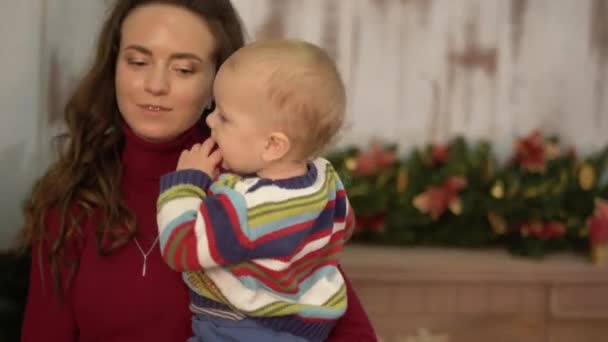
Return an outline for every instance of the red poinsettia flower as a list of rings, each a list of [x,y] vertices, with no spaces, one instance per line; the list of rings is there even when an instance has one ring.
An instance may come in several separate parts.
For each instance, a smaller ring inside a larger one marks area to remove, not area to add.
[[[386,213],[377,213],[379,214],[361,216],[357,216],[355,222],[356,222],[354,234],[357,234],[365,230],[369,230],[374,233],[382,233],[385,231]]]
[[[448,208],[453,208],[459,206],[460,202],[459,192],[466,187],[466,178],[459,176],[452,176],[439,185],[429,187],[428,190],[418,195],[414,198],[413,205],[421,212],[429,214],[433,220],[437,220]]]
[[[525,138],[519,139],[514,143],[515,155],[515,160],[519,165],[522,168],[529,171],[538,172],[544,171],[546,167],[545,143],[542,135],[537,129]]]
[[[356,158],[356,166],[354,172],[360,176],[372,176],[394,164],[396,160],[396,155],[394,151],[384,149],[379,143],[373,143],[368,150],[360,153]]]
[[[554,222],[548,222],[544,224],[543,230],[536,236],[542,240],[549,240],[555,238],[561,237],[565,234],[566,230],[565,225],[560,222],[552,221]]]
[[[432,161],[434,165],[439,165],[445,163],[449,157],[449,146],[445,144],[433,144],[431,148],[431,153]]]
[[[520,233],[524,236],[532,236],[537,238],[541,240],[549,240],[563,236],[565,234],[566,230],[565,226],[561,222],[553,221],[548,222],[544,223],[540,221],[535,220],[521,224],[519,228]]]
[[[590,241],[592,245],[599,245],[608,244],[608,201],[600,199],[597,199],[595,205],[595,210],[594,215],[587,219],[587,224],[589,228],[589,233]]]

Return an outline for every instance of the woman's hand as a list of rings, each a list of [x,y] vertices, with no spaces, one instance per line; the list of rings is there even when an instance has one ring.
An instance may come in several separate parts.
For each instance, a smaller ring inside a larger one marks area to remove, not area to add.
[[[191,147],[191,149],[182,151],[177,164],[177,170],[192,169],[200,170],[213,179],[218,175],[218,167],[222,159],[220,151],[217,149],[213,149],[216,143],[214,139],[210,137],[201,144],[196,144]]]

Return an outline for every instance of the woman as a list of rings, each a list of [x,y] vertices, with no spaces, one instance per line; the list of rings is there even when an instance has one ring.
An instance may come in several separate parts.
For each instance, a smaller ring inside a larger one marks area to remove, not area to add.
[[[180,152],[207,137],[204,115],[212,105],[211,85],[218,66],[234,51],[243,45],[243,34],[237,15],[229,0],[192,0],[172,1],[118,0],[104,26],[99,39],[94,63],[68,103],[65,114],[68,132],[58,160],[36,185],[26,207],[25,242],[32,247],[32,264],[30,286],[22,336],[22,341],[184,341],[191,335],[187,288],[183,284],[180,274],[169,269],[160,257],[155,216],[155,201],[158,196],[160,175],[174,169]],[[375,341],[372,328],[355,293],[348,285],[349,308],[332,333],[329,341]]]

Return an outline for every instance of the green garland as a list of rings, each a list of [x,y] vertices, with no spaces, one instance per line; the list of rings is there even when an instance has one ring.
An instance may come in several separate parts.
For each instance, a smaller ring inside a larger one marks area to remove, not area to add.
[[[514,143],[513,156],[500,166],[488,142],[470,144],[461,136],[444,145],[429,144],[423,148],[417,148],[404,158],[397,158],[395,146],[374,144],[367,150],[350,148],[328,155],[343,180],[357,219],[357,226],[353,239],[368,243],[410,246],[425,245],[472,248],[476,247],[497,246],[503,247],[516,254],[539,258],[549,252],[566,250],[592,254],[592,249],[608,246],[608,213],[599,209],[598,202],[607,208],[604,200],[608,198],[606,163],[608,159],[608,147],[583,158],[578,157],[572,148],[565,152],[556,138],[546,138],[536,131]],[[593,217],[592,226],[588,224]]]

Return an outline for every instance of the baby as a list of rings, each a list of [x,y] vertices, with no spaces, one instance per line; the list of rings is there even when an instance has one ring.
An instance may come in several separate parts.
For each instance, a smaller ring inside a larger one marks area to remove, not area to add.
[[[194,341],[324,341],[347,306],[346,287],[338,265],[338,255],[353,228],[353,214],[342,183],[331,164],[318,156],[330,143],[342,126],[345,113],[345,89],[333,60],[321,48],[303,41],[256,41],[237,51],[220,67],[213,88],[216,107],[206,120],[212,132],[209,139],[182,153],[175,171],[162,177],[157,215],[162,255],[170,267],[184,273],[184,279],[190,289],[193,318]],[[219,167],[229,171],[217,176]]]

